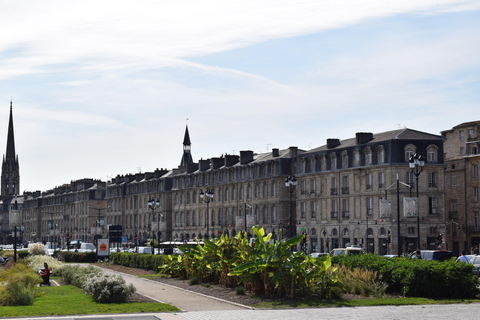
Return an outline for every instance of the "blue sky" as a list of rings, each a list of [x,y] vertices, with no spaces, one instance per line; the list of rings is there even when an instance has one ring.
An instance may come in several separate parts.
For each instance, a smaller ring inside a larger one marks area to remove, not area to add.
[[[405,127],[437,134],[462,122],[478,120],[480,65],[480,1],[391,1],[387,0],[341,1],[184,1],[22,1],[0,1],[0,147],[6,144],[9,104],[13,99],[16,147],[19,158],[22,191],[45,190],[85,177],[107,180],[119,174],[152,171],[156,168],[176,168],[180,163],[185,125],[189,126],[194,160],[247,150],[262,152],[294,146],[307,150],[324,144],[327,138],[350,138],[360,131],[380,132]]]

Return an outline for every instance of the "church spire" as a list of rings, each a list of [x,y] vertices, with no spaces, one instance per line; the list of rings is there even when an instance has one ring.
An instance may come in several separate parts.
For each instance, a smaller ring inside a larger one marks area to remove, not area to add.
[[[13,104],[11,100],[10,104],[9,125],[8,124],[7,142],[6,153],[3,158],[2,168],[1,183],[1,194],[2,198],[19,194],[19,184],[20,180],[19,175],[19,169],[18,158],[15,152],[14,132],[13,119]]]
[[[188,124],[186,127],[183,144],[183,155],[182,157],[180,166],[185,166],[190,163],[193,163],[193,159],[191,155],[191,143],[189,135],[188,126]]]

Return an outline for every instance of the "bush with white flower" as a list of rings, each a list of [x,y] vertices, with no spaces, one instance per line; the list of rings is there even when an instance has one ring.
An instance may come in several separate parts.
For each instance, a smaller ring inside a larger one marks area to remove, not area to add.
[[[95,301],[102,303],[119,303],[126,302],[131,295],[137,290],[132,284],[128,285],[126,284],[124,279],[119,275],[107,275],[103,274],[87,278],[84,284],[84,291],[88,294],[90,294]]]
[[[51,271],[57,273],[63,268],[65,264],[50,256],[44,255],[32,255],[34,256],[29,256],[26,260],[27,265],[36,272],[39,270],[44,268],[44,263],[47,263]]]
[[[39,243],[34,243],[29,245],[28,250],[29,255],[44,255],[45,253],[45,248],[43,244]]]

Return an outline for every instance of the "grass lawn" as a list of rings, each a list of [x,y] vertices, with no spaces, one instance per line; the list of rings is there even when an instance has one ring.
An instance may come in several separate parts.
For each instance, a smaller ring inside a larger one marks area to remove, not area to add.
[[[92,299],[90,295],[86,295],[83,290],[71,285],[55,287],[43,287],[39,288],[40,296],[35,299],[33,305],[29,306],[1,306],[2,317],[30,317],[34,316],[67,315],[94,314],[127,313],[156,312],[170,312],[181,311],[177,308],[168,304],[156,303],[139,303],[107,304],[97,303]]]

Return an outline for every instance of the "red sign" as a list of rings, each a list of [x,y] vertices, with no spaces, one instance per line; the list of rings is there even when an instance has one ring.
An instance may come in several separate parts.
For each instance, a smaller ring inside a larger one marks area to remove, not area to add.
[[[104,243],[103,242],[100,246],[100,250],[102,251],[106,251],[107,249],[107,245]]]

